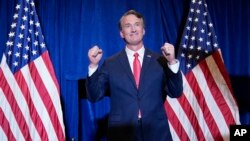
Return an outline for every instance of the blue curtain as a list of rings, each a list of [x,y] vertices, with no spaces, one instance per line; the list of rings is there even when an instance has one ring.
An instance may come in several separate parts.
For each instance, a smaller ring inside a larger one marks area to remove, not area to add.
[[[120,50],[124,47],[123,41],[120,37],[118,27],[118,22],[122,14],[129,9],[135,9],[144,15],[146,24],[145,46],[155,51],[160,52],[161,45],[166,41],[174,44],[177,49],[182,33],[190,0],[135,0],[131,1],[127,0],[34,0],[44,36],[57,76],[60,86],[67,140],[77,140],[86,141],[99,140],[97,141],[105,140],[106,135],[107,117],[109,110],[109,98],[107,97],[96,103],[91,103],[86,99],[84,85],[84,79],[87,74],[88,61],[87,56],[88,49],[93,45],[97,45],[104,50],[104,59]],[[250,87],[250,21],[250,2],[247,0],[206,0],[215,29],[227,69],[231,79],[234,92],[239,105],[241,121],[244,124],[250,124]],[[13,19],[14,11],[17,0],[0,0],[0,56],[1,58],[8,38],[8,33]]]

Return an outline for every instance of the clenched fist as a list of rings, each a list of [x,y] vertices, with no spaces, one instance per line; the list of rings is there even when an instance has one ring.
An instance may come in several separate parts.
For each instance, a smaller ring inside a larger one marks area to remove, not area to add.
[[[175,53],[175,49],[173,45],[168,43],[165,43],[161,48],[163,56],[168,60],[169,64],[175,64],[176,62]]]
[[[92,67],[96,67],[101,59],[103,54],[102,49],[101,49],[97,46],[93,46],[93,47],[89,49],[88,54],[89,62],[90,60],[90,65],[88,66]]]

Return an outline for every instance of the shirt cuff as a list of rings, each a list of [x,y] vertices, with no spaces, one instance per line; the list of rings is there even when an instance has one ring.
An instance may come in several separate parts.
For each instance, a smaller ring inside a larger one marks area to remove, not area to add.
[[[179,69],[180,63],[177,59],[176,62],[177,63],[170,65],[169,63],[168,66],[173,73],[177,73]]]
[[[91,68],[89,65],[88,70],[88,76],[90,77],[98,68],[98,66],[94,67]]]

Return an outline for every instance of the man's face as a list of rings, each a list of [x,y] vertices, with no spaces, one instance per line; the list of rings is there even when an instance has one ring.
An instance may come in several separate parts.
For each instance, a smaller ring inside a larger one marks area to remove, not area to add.
[[[145,33],[144,27],[142,19],[137,18],[136,16],[131,14],[124,17],[123,18],[121,22],[121,27],[122,27],[120,32],[120,36],[125,39],[125,41],[129,44],[133,45],[137,45],[143,42],[142,41],[142,40]]]

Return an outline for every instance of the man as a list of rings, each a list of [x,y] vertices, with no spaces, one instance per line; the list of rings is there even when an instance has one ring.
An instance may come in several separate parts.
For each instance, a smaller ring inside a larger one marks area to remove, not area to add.
[[[120,35],[126,43],[126,47],[120,52],[105,60],[101,68],[98,70],[98,65],[103,53],[99,47],[95,46],[89,50],[88,55],[90,61],[89,72],[86,82],[87,96],[92,101],[96,101],[100,99],[105,95],[105,91],[108,89],[110,93],[110,102],[111,106],[108,124],[108,139],[112,141],[168,141],[172,139],[164,107],[164,103],[167,94],[171,97],[179,97],[182,93],[182,76],[179,67],[179,62],[175,58],[174,46],[165,42],[164,46],[161,49],[164,57],[152,52],[148,49],[144,47],[143,41],[143,37],[145,33],[143,16],[134,10],[130,10],[122,16],[119,23],[120,31]]]

